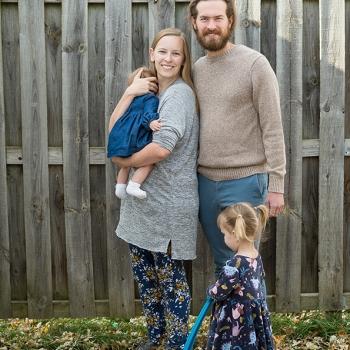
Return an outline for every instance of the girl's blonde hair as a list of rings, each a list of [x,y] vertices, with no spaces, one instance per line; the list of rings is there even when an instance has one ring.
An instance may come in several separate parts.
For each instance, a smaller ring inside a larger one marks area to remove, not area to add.
[[[166,36],[176,36],[181,38],[183,43],[184,60],[184,64],[181,68],[180,73],[181,78],[190,86],[196,96],[194,85],[191,74],[191,56],[190,52],[185,35],[182,31],[176,28],[165,28],[157,33],[152,42],[151,47],[154,50],[161,39]],[[156,71],[154,62],[150,62],[150,68],[156,76]]]
[[[269,214],[269,210],[265,205],[261,205],[254,207],[248,203],[238,203],[224,209],[219,215],[217,221],[219,227],[223,228],[233,234],[234,234],[237,239],[242,240],[240,239],[246,240],[253,242],[257,237],[265,228],[268,218]]]
[[[135,70],[128,76],[128,80],[127,81],[128,85],[131,85],[135,77],[141,69],[142,71],[140,78],[152,77],[156,77],[155,72],[154,74],[153,70],[152,70],[145,66],[141,66],[143,67],[140,67]]]

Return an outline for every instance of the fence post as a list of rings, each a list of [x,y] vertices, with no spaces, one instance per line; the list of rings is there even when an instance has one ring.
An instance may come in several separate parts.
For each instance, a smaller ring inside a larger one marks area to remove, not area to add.
[[[2,45],[0,45],[0,199],[1,197],[0,206],[0,283],[1,287],[0,296],[0,318],[10,318],[12,313],[11,306],[11,291],[10,268],[10,245],[9,234],[8,211],[8,203],[7,198],[8,194],[7,187],[6,162],[6,149],[5,126],[5,114],[4,97],[3,74]],[[1,2],[0,5],[0,28],[2,28],[1,23]],[[2,33],[0,29],[0,44],[2,41]]]
[[[345,88],[345,2],[341,0],[320,0],[320,72],[321,79],[320,90],[320,142],[319,175],[319,298],[320,309],[343,309],[343,242],[344,174],[344,140]]]
[[[95,315],[94,285],[93,272],[90,203],[89,159],[88,114],[88,50],[87,25],[88,5],[87,0],[72,0],[62,2],[62,94],[63,134],[64,188],[67,264],[70,311],[71,316],[91,316]]]
[[[165,28],[170,27],[175,27],[175,0],[159,0],[155,1],[153,0],[148,2],[149,14],[149,40],[151,44],[156,33]]]
[[[21,0],[19,4],[21,83],[21,90],[26,93],[21,93],[23,166],[24,204],[26,247],[28,315],[32,317],[50,317],[53,311],[52,298],[51,244],[50,233],[49,187],[48,164],[47,111],[46,76],[44,21],[44,3],[39,0],[35,0],[29,3]],[[36,17],[35,21],[31,20]]]
[[[132,55],[131,54],[132,45],[131,30],[131,23],[132,15],[130,2],[123,0],[106,0],[105,15],[106,34],[105,39],[106,46],[105,67],[105,111],[106,139],[108,134],[108,129],[109,119],[118,101],[122,95],[126,86],[127,77],[131,70]],[[112,164],[107,158],[106,163],[106,208],[107,230],[108,279],[109,307],[111,316],[128,317],[133,316],[135,312],[134,293],[134,285],[128,247],[124,241],[118,239],[114,233],[119,217],[119,213],[120,201],[115,198],[114,191],[114,182],[115,176]]]
[[[281,111],[283,119],[287,160],[287,173],[285,179],[285,197],[287,208],[287,213],[277,219],[276,250],[276,311],[295,311],[300,309],[301,277],[301,241],[302,191],[302,38],[303,16],[303,0],[296,0],[292,2],[287,2],[283,0],[277,0],[277,44],[276,71],[280,88]]]

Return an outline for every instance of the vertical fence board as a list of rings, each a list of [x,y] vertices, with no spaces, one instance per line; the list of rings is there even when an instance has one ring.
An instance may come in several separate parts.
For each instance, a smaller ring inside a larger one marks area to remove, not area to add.
[[[190,22],[188,18],[188,4],[186,3],[177,3],[175,9],[175,27],[179,28],[185,35],[188,44],[190,47],[191,39],[191,34],[192,30]]]
[[[149,38],[151,43],[156,33],[165,28],[170,27],[174,27],[175,23],[175,0],[160,0],[156,1],[151,1],[148,3],[149,9]]]
[[[143,4],[135,4],[132,9],[132,70],[144,65],[148,66],[149,60],[149,49],[150,43],[148,35],[149,30],[148,27],[148,10],[147,5]]]
[[[236,2],[237,9],[238,13],[238,21],[237,25],[235,29],[235,39],[236,43],[244,44],[260,52],[260,34],[261,18],[260,20],[261,12],[261,0],[241,0]]]
[[[45,4],[46,64],[46,70],[48,124],[48,143],[49,147],[62,147],[63,141],[62,118],[62,31],[62,23],[61,19],[62,13],[60,4]],[[50,166],[49,167],[50,216],[51,238],[52,269],[53,299],[63,300],[68,299],[67,257],[66,252],[64,205],[63,166]]]
[[[21,102],[20,77],[19,31],[18,7],[14,4],[2,4],[2,39],[4,44],[3,49],[3,60],[4,98],[5,112],[6,146],[21,146],[22,142]],[[11,114],[11,118],[7,116]]]
[[[344,178],[344,259],[343,263],[344,269],[344,291],[349,292],[350,290],[350,157],[346,157],[344,167],[345,169]],[[345,21],[346,25],[345,46],[345,57],[346,61],[345,65],[346,69],[345,86],[345,138],[350,139],[350,47],[349,43],[350,39],[350,1],[345,1]]]
[[[0,206],[0,280],[1,289],[0,296],[0,318],[7,318],[11,316],[11,293],[10,270],[10,245],[9,234],[8,211],[8,200],[6,168],[6,148],[5,125],[4,93],[3,76],[2,44],[1,19],[1,3],[0,5],[0,197],[1,199]]]
[[[108,130],[109,118],[112,113],[117,102],[122,95],[126,86],[127,76],[131,69],[131,22],[132,14],[131,3],[120,0],[106,0],[105,15],[105,24],[106,28],[105,39],[106,54],[105,59],[105,120],[106,130]],[[111,316],[129,316],[134,315],[135,310],[134,297],[134,287],[130,262],[128,247],[126,243],[116,238],[114,233],[119,217],[119,208],[120,202],[116,198],[114,194],[114,186],[115,172],[111,163],[107,158],[106,163],[106,205],[108,272],[109,309]]]
[[[338,142],[344,139],[344,132],[345,64],[345,3],[341,0],[320,0],[320,54],[321,58],[320,69],[321,78],[320,93],[320,164],[319,187],[319,301],[321,309],[335,309],[343,307],[343,254],[339,253],[343,251],[343,209],[344,181],[344,142]]]
[[[276,69],[276,5],[275,1],[268,0],[261,3],[261,52],[266,56],[274,70]],[[266,275],[265,279],[268,294],[275,294],[275,282],[276,274],[275,276],[276,256],[276,224],[275,220],[270,220],[262,238],[259,250],[262,256]]]
[[[21,100],[20,77],[19,28],[18,9],[17,4],[2,4],[2,19],[1,24],[3,47],[2,46],[4,99],[5,113],[6,146],[22,146]],[[27,296],[26,265],[24,216],[23,199],[23,174],[21,165],[7,165],[7,171],[8,201],[8,212],[10,239],[10,261],[11,283],[11,298],[13,301],[18,300],[26,300]],[[11,315],[15,316],[13,310]]]
[[[64,209],[64,188],[63,167],[58,165],[51,165],[49,169],[50,171],[49,181],[50,199],[50,212],[51,216],[50,220],[51,228],[51,239],[52,271],[53,295],[54,300],[65,300],[69,299],[68,288],[67,263],[65,218]]]
[[[50,234],[49,188],[48,179],[48,162],[46,76],[44,29],[44,3],[39,0],[35,0],[30,3],[25,1],[19,1],[20,41],[21,87],[23,92],[21,96],[23,134],[23,167],[24,201],[26,236],[27,282],[28,312],[30,317],[48,317],[52,315],[51,243]],[[30,20],[38,14],[36,21]]]
[[[95,314],[92,256],[90,204],[88,118],[88,65],[87,32],[88,10],[86,0],[63,1],[62,12],[62,85],[63,125],[64,190],[67,255],[68,281],[70,305],[70,312],[72,316],[91,316]]]
[[[89,96],[88,100],[89,108],[89,141],[90,147],[103,147],[105,144],[105,114],[104,109],[105,99],[104,88],[105,82],[104,77],[105,61],[104,63],[105,51],[105,19],[104,6],[101,4],[90,4],[88,8],[88,35],[89,41],[88,50],[89,58],[88,62],[89,68]],[[105,208],[105,191],[101,191],[105,186],[105,170],[104,166],[98,165],[90,165],[90,193],[91,215],[92,243],[94,284],[95,288],[95,299],[108,299],[107,257],[107,246]]]
[[[312,0],[304,1],[303,44],[303,139],[319,139],[319,120],[320,116],[319,101],[320,86],[319,47],[319,16],[318,1]],[[302,186],[303,195],[302,214],[303,229],[302,242],[302,264],[303,272],[301,276],[302,293],[318,293],[318,252],[317,248],[318,240],[318,184],[319,166],[318,157],[308,157],[303,159],[303,167],[302,171],[303,175]]]
[[[282,0],[277,2],[277,45],[276,72],[280,87],[281,109],[283,117],[287,159],[287,173],[285,178],[286,186],[285,198],[290,211],[285,215],[277,219],[276,254],[276,310],[281,311],[300,310],[301,270],[301,223],[302,187],[302,29],[303,7],[302,0],[297,0],[288,3]]]
[[[203,303],[206,297],[206,292],[208,285],[215,281],[214,270],[214,263],[212,255],[208,244],[201,227],[199,226],[198,230],[197,241],[197,257],[192,263],[192,294],[193,298],[192,302],[193,314],[198,314]]]

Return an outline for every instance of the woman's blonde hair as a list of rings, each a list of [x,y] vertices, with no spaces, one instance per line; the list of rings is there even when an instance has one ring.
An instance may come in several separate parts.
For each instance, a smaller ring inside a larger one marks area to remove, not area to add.
[[[246,240],[253,242],[257,237],[265,228],[268,218],[269,214],[269,210],[265,205],[261,205],[254,207],[248,203],[238,203],[224,209],[219,215],[217,221],[219,227],[224,229],[235,235],[237,239],[242,240],[240,239]]]
[[[176,28],[165,28],[157,33],[152,42],[151,47],[154,50],[162,37],[169,36],[176,36],[181,38],[183,42],[184,62],[181,68],[180,73],[181,78],[190,86],[195,94],[195,90],[191,74],[191,56],[190,52],[185,35],[182,31]],[[156,71],[154,62],[150,62],[149,66],[152,71],[156,76]]]

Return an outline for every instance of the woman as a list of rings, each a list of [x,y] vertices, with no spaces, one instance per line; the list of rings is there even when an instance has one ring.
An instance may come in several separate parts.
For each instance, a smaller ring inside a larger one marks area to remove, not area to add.
[[[187,337],[190,300],[189,288],[186,279],[183,260],[195,258],[198,205],[196,170],[198,135],[198,121],[196,107],[196,101],[191,78],[191,60],[187,44],[183,33],[177,29],[169,28],[158,32],[150,48],[150,68],[157,74],[159,105],[158,111],[161,122],[161,129],[154,133],[152,142],[129,158],[113,158],[116,165],[124,167],[137,167],[155,164],[154,169],[143,185],[148,197],[142,200],[129,196],[121,202],[120,220],[116,232],[118,236],[129,243],[133,272],[139,288],[147,323],[149,340],[147,344],[142,345],[139,349],[153,349],[166,340],[166,349],[182,349]],[[126,90],[111,117],[110,130],[118,118],[128,107],[134,97],[150,91],[157,91],[156,78],[147,78],[141,79],[137,76],[134,81]]]

